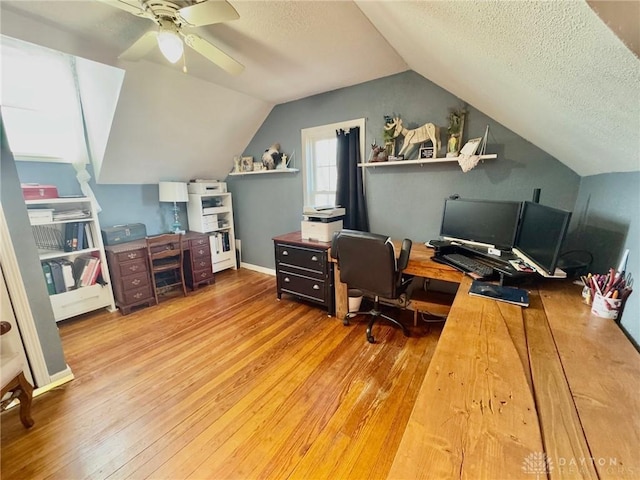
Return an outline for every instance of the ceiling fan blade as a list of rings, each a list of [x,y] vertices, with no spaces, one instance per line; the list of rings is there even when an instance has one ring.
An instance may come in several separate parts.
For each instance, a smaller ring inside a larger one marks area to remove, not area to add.
[[[144,10],[139,2],[135,0],[100,0],[101,2],[112,6],[128,12],[132,14],[137,16],[148,17],[148,13]]]
[[[147,54],[153,47],[157,45],[157,31],[151,30],[144,34],[132,45],[128,49],[118,56],[119,59],[134,61],[138,60]]]
[[[244,70],[244,66],[210,43],[209,42],[194,34],[187,34],[189,35],[184,35],[185,43],[190,47],[203,56],[227,72],[233,75],[239,75]]]
[[[234,20],[239,18],[238,12],[226,0],[209,0],[182,8],[178,12],[179,17],[189,26],[195,27]]]

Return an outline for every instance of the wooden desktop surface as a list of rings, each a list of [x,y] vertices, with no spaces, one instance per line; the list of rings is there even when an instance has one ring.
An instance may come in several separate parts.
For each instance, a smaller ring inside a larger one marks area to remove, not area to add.
[[[540,478],[640,478],[640,356],[615,322],[590,315],[590,308],[581,301],[581,288],[566,281],[548,281],[530,292],[530,306],[526,308],[468,295],[471,280],[464,276],[419,393],[388,477],[392,479],[405,478],[533,478],[537,472]],[[544,453],[550,460],[549,468],[540,463]]]
[[[596,478],[605,479],[640,479],[640,355],[615,322],[594,316],[582,301],[581,288],[567,280],[547,280],[529,289],[530,307],[524,308],[499,301],[467,295],[472,280],[455,269],[432,261],[433,250],[420,243],[413,245],[406,273],[459,283],[459,288],[420,390],[388,477],[392,479],[479,478],[495,479],[510,478]],[[347,287],[339,281],[339,269],[335,265],[336,316],[342,319],[348,308]],[[397,252],[401,242],[395,242]]]

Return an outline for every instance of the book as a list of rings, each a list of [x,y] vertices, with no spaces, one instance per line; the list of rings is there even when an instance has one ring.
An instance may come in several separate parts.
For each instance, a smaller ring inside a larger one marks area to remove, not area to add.
[[[73,263],[66,259],[59,259],[57,262],[61,265],[62,269],[63,276],[67,292],[68,291],[75,289],[75,280],[73,270]]]
[[[46,261],[41,263],[45,279],[47,288],[48,294],[51,295],[55,294],[56,292],[50,265]]]
[[[56,294],[65,293],[67,289],[65,282],[61,264],[55,260],[51,260],[47,262],[50,267]]]
[[[84,226],[86,226],[82,223],[78,223],[77,230],[77,250],[81,250],[85,248],[85,230]]]
[[[492,283],[474,280],[469,290],[469,295],[482,297],[513,304],[519,305],[525,307],[529,306],[529,296],[526,290],[513,287],[500,286]]]

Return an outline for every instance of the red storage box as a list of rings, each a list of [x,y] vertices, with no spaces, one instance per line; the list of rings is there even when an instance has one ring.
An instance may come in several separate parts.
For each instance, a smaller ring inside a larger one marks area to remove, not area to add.
[[[24,199],[27,200],[45,199],[58,198],[58,194],[57,187],[51,185],[29,184],[21,184]]]

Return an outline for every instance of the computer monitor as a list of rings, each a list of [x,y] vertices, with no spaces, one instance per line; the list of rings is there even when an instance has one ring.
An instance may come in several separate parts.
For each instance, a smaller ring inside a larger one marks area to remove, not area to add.
[[[527,201],[523,206],[520,225],[514,248],[544,270],[541,274],[554,275],[556,271],[556,265],[567,230],[571,216],[570,212]]]
[[[521,208],[521,202],[465,199],[455,199],[447,198],[445,202],[440,233],[440,237],[451,240],[460,240],[464,242],[485,244],[501,249],[509,249],[514,245]]]

